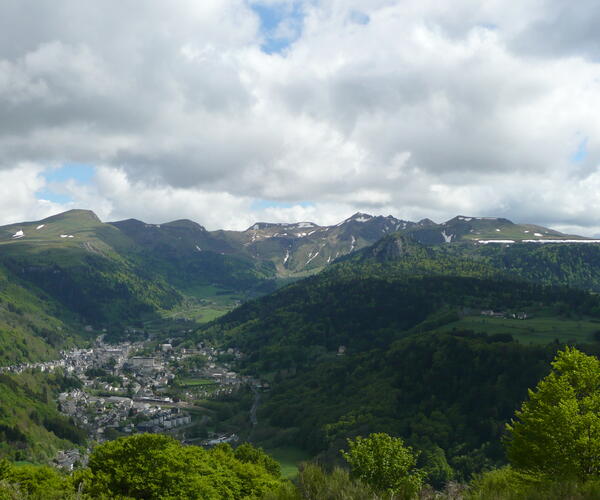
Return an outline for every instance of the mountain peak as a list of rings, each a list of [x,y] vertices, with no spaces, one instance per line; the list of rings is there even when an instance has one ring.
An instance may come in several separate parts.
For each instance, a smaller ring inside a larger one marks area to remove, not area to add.
[[[264,230],[276,228],[283,229],[291,229],[289,230],[297,229],[312,228],[316,228],[321,227],[316,224],[312,222],[306,221],[301,222],[289,223],[277,223],[257,222],[248,228],[245,232],[250,231]]]
[[[437,225],[435,222],[428,218],[423,218],[425,219],[421,219],[417,224],[420,226],[426,227],[429,226],[433,226]]]
[[[253,224],[253,225],[246,229],[246,231],[252,231],[268,229],[278,227],[282,227],[287,225],[284,223],[275,223],[261,222],[257,222]]]
[[[508,225],[513,225],[514,223],[506,218],[492,217],[470,217],[459,215],[443,223],[443,225],[450,225],[458,223],[468,223],[473,222],[480,223],[491,222],[503,224]]]
[[[101,221],[98,217],[94,212],[90,210],[80,209],[73,209],[45,218],[40,222],[50,222],[59,220],[70,219],[76,219],[84,221],[91,221],[97,223],[101,223]]]
[[[206,232],[206,229],[201,225],[196,222],[189,219],[180,219],[173,221],[161,225],[164,227],[179,228],[188,228],[196,230],[200,230]]]
[[[345,222],[353,222],[351,221],[358,222],[366,222],[374,218],[374,216],[365,213],[357,212],[349,218],[344,221]]]

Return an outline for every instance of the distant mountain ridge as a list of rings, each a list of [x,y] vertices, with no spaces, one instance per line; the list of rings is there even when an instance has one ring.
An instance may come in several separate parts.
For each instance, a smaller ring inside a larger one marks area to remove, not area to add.
[[[195,244],[190,241],[188,247],[200,251],[215,251],[227,255],[245,258],[272,266],[276,276],[300,276],[316,272],[340,257],[371,245],[390,233],[400,232],[425,245],[434,245],[463,242],[477,245],[494,243],[507,244],[522,242],[600,242],[580,236],[566,234],[541,226],[529,224],[516,224],[505,218],[457,216],[439,225],[427,218],[415,223],[390,216],[375,216],[359,212],[337,224],[324,227],[309,221],[282,223],[256,222],[244,231],[217,230],[209,231],[198,225],[202,232],[197,232]],[[158,225],[139,223],[147,228],[145,237],[141,234],[133,235],[125,221],[111,223],[128,234],[146,242],[151,233],[158,230],[172,231],[171,227],[181,221]]]
[[[244,231],[221,230],[209,231],[194,221],[183,219],[161,224],[151,224],[135,219],[104,223],[91,211],[72,210],[35,222],[27,222],[0,227],[0,245],[17,242],[45,245],[54,240],[99,250],[86,236],[85,227],[92,226],[113,238],[117,237],[126,243],[173,259],[182,258],[194,259],[207,252],[223,256],[224,261],[236,260],[235,266],[246,267],[249,273],[254,269],[263,277],[290,277],[307,275],[318,271],[338,258],[375,243],[388,234],[400,232],[425,245],[437,245],[450,243],[493,244],[508,244],[521,242],[538,243],[548,242],[593,243],[600,241],[580,236],[566,234],[534,224],[516,224],[505,218],[458,216],[439,224],[427,218],[415,223],[390,216],[375,216],[359,212],[335,225],[323,226],[307,221],[285,223],[256,222]],[[66,219],[77,220],[80,225],[69,230],[62,223],[54,224]],[[119,229],[119,236],[114,232],[114,228]]]

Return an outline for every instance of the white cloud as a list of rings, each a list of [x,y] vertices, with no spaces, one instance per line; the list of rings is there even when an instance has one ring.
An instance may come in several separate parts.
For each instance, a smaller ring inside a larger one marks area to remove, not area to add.
[[[8,224],[18,221],[37,220],[58,212],[72,208],[67,205],[62,205],[38,198],[35,194],[46,186],[46,181],[41,174],[44,169],[41,165],[30,163],[20,163],[9,168],[0,169],[0,224]]]
[[[110,218],[136,217],[157,222],[186,216],[210,227],[243,227],[260,218],[300,218],[332,223],[357,209],[415,219],[428,216],[439,220],[461,213],[507,216],[518,220],[562,225],[593,232],[600,213],[596,192],[600,151],[600,63],[591,57],[598,40],[589,24],[597,7],[590,1],[578,6],[579,15],[564,11],[559,1],[542,0],[439,3],[433,0],[358,0],[306,1],[300,6],[305,19],[298,23],[298,2],[290,0],[144,2],[107,0],[91,7],[78,1],[10,0],[0,4],[0,154],[5,175],[28,166],[78,162],[101,166],[92,186],[65,185],[73,200]],[[265,36],[250,3],[275,8],[291,15],[278,26],[279,36],[295,40],[283,53],[268,55],[259,50]],[[43,212],[30,183],[13,203],[15,215]],[[257,199],[286,202],[285,208],[255,209]],[[587,155],[575,164],[571,157],[585,138]],[[31,179],[41,179],[38,169]]]

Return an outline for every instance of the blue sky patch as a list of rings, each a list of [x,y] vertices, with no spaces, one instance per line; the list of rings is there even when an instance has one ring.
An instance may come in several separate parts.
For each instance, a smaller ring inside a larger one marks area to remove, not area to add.
[[[354,10],[350,13],[349,20],[354,23],[356,24],[365,25],[369,23],[370,21],[370,17],[365,13],[360,11]]]
[[[577,150],[571,155],[571,163],[581,163],[585,160],[588,155],[587,147],[588,139],[587,137],[579,143]]]
[[[68,203],[73,201],[69,196],[56,189],[57,188],[52,186],[72,180],[79,184],[90,185],[96,171],[92,165],[70,163],[58,168],[46,170],[43,174],[47,184],[45,188],[35,193],[38,199],[44,199],[56,203]]]
[[[261,49],[267,54],[280,53],[298,39],[302,31],[303,13],[301,2],[294,2],[291,6],[286,4],[276,5],[269,5],[258,2],[250,4],[250,8],[259,16],[261,24],[261,33],[264,39]]]

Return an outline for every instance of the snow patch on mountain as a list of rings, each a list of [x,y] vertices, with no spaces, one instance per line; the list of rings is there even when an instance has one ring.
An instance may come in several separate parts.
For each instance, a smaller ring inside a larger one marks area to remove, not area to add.
[[[319,255],[320,251],[316,251],[316,253],[312,254],[312,251],[309,255],[309,258],[305,264],[305,266],[307,265],[315,258]]]
[[[444,229],[441,233],[442,237],[443,236],[445,243],[449,243],[451,242],[454,235],[453,234],[447,235]]]
[[[25,236],[23,230],[19,230],[14,234],[13,233],[12,238],[15,239],[23,238]]]
[[[527,240],[520,240],[519,243],[535,243],[544,244],[551,243],[576,244],[590,244],[594,243],[596,244],[600,243],[600,240],[596,239],[529,239]],[[478,243],[483,244],[506,244],[515,243],[515,240],[503,240],[498,239],[494,240],[478,240]]]
[[[43,229],[41,228],[45,227],[45,224],[40,224],[42,225],[38,225],[36,228],[36,230]]]
[[[541,244],[550,243],[560,243],[581,244],[600,243],[600,240],[596,239],[566,239],[562,240],[558,239],[539,239],[537,240],[522,240],[522,242],[527,243],[543,243]]]
[[[478,243],[483,244],[488,244],[492,243],[501,244],[508,244],[515,243],[515,240],[478,240]]]

